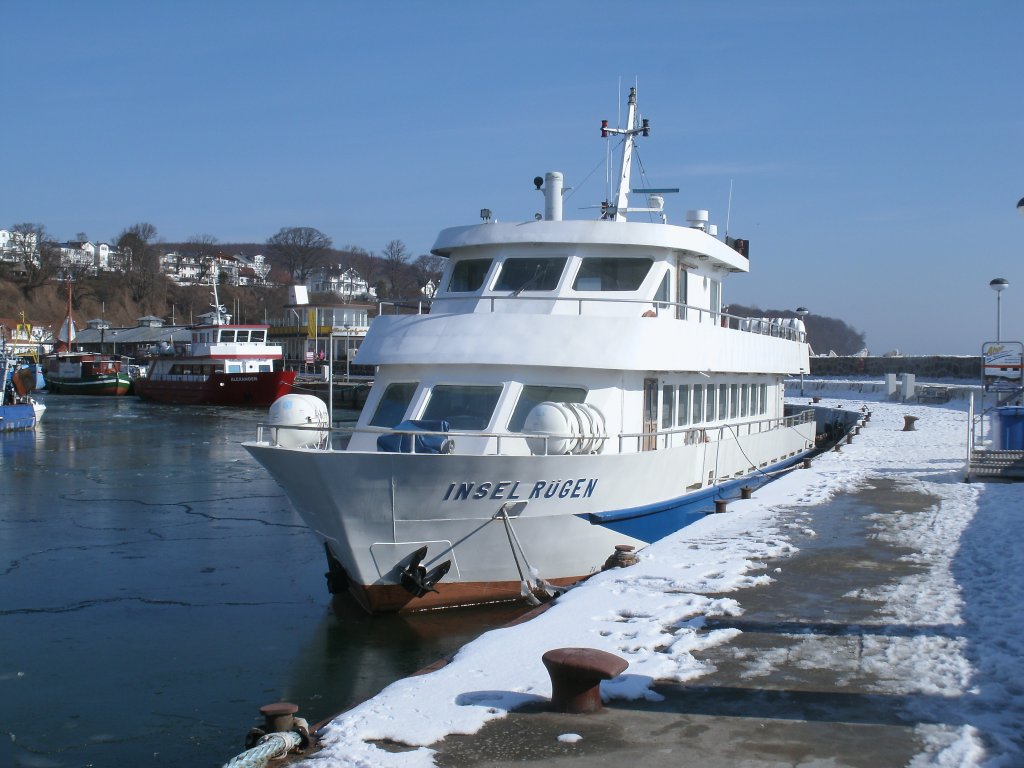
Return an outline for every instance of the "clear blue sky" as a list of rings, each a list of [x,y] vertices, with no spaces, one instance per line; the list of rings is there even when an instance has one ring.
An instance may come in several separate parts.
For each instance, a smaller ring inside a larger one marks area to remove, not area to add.
[[[392,238],[405,242],[414,256],[428,251],[439,228],[475,222],[484,206],[502,220],[530,219],[543,206],[532,177],[560,169],[575,191],[565,207],[568,216],[588,216],[604,196],[600,118],[616,121],[619,88],[638,82],[641,110],[655,128],[639,149],[649,185],[682,189],[666,201],[671,222],[682,223],[687,208],[707,208],[723,232],[732,182],[730,234],[751,240],[751,274],[730,277],[725,301],[775,308],[808,307],[865,331],[871,352],[976,354],[995,333],[997,300],[987,284],[996,276],[1011,281],[1002,299],[1003,339],[1024,339],[1024,220],[1014,208],[1024,193],[1024,69],[1021,65],[1024,6],[1019,0],[652,2],[290,2],[58,2],[6,0],[0,72],[5,108],[0,127],[0,226],[39,221],[61,240],[83,233],[107,241],[134,222],[149,221],[168,242],[203,233],[228,241],[263,241],[284,226],[315,226],[335,241],[379,252]]]

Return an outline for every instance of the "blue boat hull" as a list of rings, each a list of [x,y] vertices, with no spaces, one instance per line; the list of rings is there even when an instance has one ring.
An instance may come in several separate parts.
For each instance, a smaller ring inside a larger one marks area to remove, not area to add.
[[[34,408],[29,404],[0,405],[0,432],[19,430],[34,429],[36,418]]]

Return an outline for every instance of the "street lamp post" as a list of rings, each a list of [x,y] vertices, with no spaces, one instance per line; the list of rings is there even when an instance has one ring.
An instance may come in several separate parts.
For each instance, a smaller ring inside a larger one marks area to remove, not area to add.
[[[1001,294],[1009,285],[1009,281],[1004,278],[997,278],[990,281],[989,286],[996,292],[997,298],[997,323],[996,342],[1001,341]]]

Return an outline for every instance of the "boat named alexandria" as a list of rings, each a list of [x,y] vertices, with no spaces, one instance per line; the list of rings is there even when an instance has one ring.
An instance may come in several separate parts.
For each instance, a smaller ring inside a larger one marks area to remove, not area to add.
[[[297,372],[283,369],[283,352],[280,345],[267,341],[268,326],[263,324],[231,324],[231,317],[219,303],[215,281],[213,311],[204,316],[209,322],[191,329],[191,341],[180,351],[169,345],[162,353],[150,358],[145,375],[135,380],[134,393],[144,400],[170,404],[205,405],[266,406],[291,390]]]
[[[641,547],[701,517],[719,497],[799,461],[815,444],[813,413],[785,414],[784,377],[808,371],[809,350],[800,320],[741,319],[722,312],[722,282],[749,269],[745,242],[718,239],[704,211],[690,212],[688,226],[666,224],[662,190],[633,190],[647,196],[641,208],[628,207],[635,140],[649,134],[649,124],[637,116],[635,90],[630,95],[626,128],[602,127],[602,136],[622,143],[617,190],[595,220],[563,220],[563,176],[553,171],[534,181],[544,198],[544,214],[526,221],[499,223],[482,210],[482,223],[442,230],[431,252],[448,260],[429,314],[384,314],[374,320],[355,361],[377,367],[375,381],[357,425],[348,433],[335,432],[322,402],[300,394],[280,399],[247,449],[271,473],[327,549],[332,592],[346,588],[370,611],[410,610],[531,596],[596,572],[618,545]]]

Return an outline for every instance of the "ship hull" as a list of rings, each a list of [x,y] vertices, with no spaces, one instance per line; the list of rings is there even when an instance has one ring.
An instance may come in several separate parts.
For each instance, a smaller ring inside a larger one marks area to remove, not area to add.
[[[281,396],[290,392],[296,375],[295,371],[275,371],[254,373],[215,373],[207,377],[198,377],[194,380],[184,380],[180,378],[142,378],[135,382],[135,393],[142,399],[154,402],[171,404],[194,405],[268,406]]]
[[[356,452],[277,447],[266,443],[245,443],[245,447],[277,479],[306,523],[326,545],[342,583],[369,612],[405,611],[516,599],[540,580],[553,584],[571,583],[598,571],[619,544],[641,547],[715,511],[715,499],[729,493],[739,497],[738,486],[762,483],[772,471],[798,462],[814,446],[814,421],[733,441],[637,453],[576,456],[481,456]],[[427,550],[420,564],[427,574],[448,561],[449,570],[431,591],[417,597],[401,582],[421,547]],[[728,481],[704,486],[709,467]],[[758,460],[753,470],[747,456]]]

